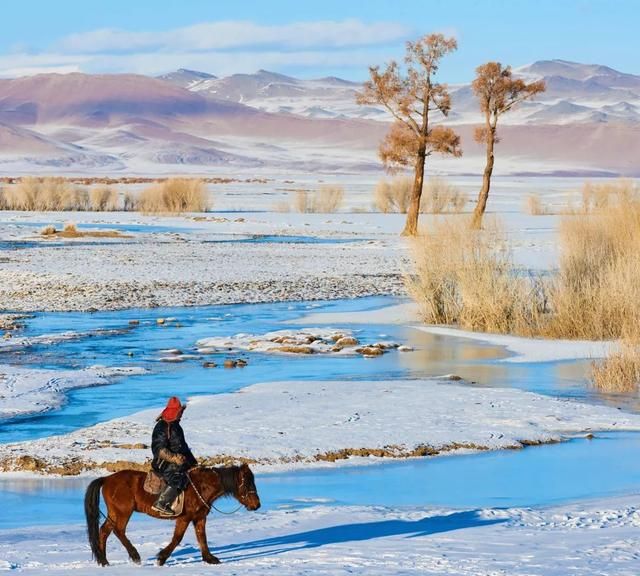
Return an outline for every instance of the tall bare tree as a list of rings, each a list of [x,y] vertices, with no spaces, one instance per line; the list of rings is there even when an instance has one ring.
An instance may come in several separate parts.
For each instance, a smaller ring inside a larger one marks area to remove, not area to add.
[[[485,120],[484,126],[477,128],[475,132],[475,141],[486,144],[486,161],[482,183],[472,220],[472,228],[480,228],[488,200],[494,163],[494,145],[499,142],[497,135],[497,123],[501,115],[509,111],[517,104],[545,90],[545,84],[543,80],[527,83],[521,79],[513,79],[510,66],[504,67],[498,62],[489,62],[476,68],[476,77],[472,84],[472,88],[479,101],[481,110],[484,114]]]
[[[370,67],[370,77],[357,97],[357,102],[364,105],[381,104],[392,114],[394,121],[379,149],[379,155],[389,173],[410,165],[414,166],[414,182],[403,235],[417,235],[420,204],[423,187],[426,158],[435,152],[456,156],[461,156],[459,136],[449,128],[430,125],[430,113],[437,111],[446,117],[450,110],[451,104],[447,86],[433,81],[442,57],[457,49],[455,38],[447,38],[441,34],[430,34],[416,41],[407,43],[405,59],[406,68],[402,71],[396,61],[391,61],[382,72],[379,66]]]

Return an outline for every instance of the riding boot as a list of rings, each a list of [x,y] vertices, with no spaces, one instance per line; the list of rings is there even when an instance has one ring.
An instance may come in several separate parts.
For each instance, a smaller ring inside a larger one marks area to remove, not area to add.
[[[152,509],[164,516],[175,516],[175,512],[172,510],[171,505],[181,492],[180,490],[171,486],[167,485],[159,495],[155,503],[153,504]]]

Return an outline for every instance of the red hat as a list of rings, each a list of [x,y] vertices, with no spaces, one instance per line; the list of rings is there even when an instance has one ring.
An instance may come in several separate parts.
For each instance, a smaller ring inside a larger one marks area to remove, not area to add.
[[[163,420],[169,423],[179,419],[186,406],[183,406],[180,401],[177,397],[171,397],[168,401],[166,407],[163,411],[160,416]]]

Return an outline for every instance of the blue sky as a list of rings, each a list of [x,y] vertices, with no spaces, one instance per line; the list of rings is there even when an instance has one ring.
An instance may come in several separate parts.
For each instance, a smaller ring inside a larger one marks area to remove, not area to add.
[[[367,76],[367,66],[401,57],[405,41],[436,30],[457,37],[460,50],[446,59],[441,68],[441,79],[452,83],[470,80],[475,66],[488,60],[498,60],[516,67],[538,60],[555,58],[608,65],[625,72],[640,73],[638,23],[640,19],[640,0],[373,0],[269,1],[241,0],[236,2],[207,0],[26,0],[4,2],[0,40],[0,76],[16,76],[46,71],[127,72],[158,74],[180,67],[193,68],[221,75],[267,69],[303,77],[334,75],[360,80]]]

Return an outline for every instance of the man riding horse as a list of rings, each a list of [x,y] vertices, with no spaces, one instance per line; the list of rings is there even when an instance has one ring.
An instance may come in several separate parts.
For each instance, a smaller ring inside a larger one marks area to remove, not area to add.
[[[171,506],[174,501],[186,487],[188,482],[187,471],[198,464],[186,442],[180,420],[187,405],[182,405],[177,397],[171,397],[163,411],[158,418],[152,434],[152,441],[151,445],[153,454],[152,469],[165,481],[166,486],[160,493],[152,508],[164,516],[175,516]]]

